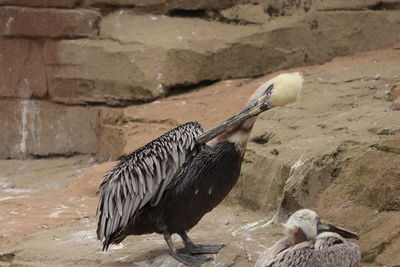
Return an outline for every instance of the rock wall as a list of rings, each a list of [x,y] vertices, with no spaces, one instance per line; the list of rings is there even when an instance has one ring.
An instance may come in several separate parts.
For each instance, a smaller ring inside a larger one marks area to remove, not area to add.
[[[104,125],[98,115],[107,113],[110,107],[119,107],[147,102],[206,83],[233,78],[251,77],[290,67],[324,62],[336,56],[349,54],[394,43],[400,39],[400,1],[388,0],[333,1],[311,0],[225,0],[221,1],[155,0],[77,0],[57,1],[0,0],[0,99],[1,105],[0,120],[5,123],[0,140],[0,158],[21,158],[33,156],[66,155],[78,153],[106,154],[99,150],[98,140],[105,140],[105,136],[112,136],[113,130]],[[116,155],[98,156],[100,160],[113,159]],[[124,146],[117,143],[113,147]]]

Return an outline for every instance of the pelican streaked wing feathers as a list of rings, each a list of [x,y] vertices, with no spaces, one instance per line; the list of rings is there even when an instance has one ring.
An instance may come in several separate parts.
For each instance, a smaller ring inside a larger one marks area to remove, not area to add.
[[[199,145],[196,144],[196,137],[203,132],[201,125],[196,122],[189,122],[174,129],[133,152],[129,155],[122,158],[120,162],[110,171],[105,175],[100,186],[100,198],[97,210],[98,221],[97,236],[103,243],[103,249],[107,249],[110,235],[126,226],[129,220],[134,216],[136,211],[148,203],[153,206],[157,205],[161,198],[167,185],[171,182],[186,161],[190,160],[196,152]]]
[[[332,236],[314,240],[303,242],[284,250],[272,257],[268,254],[272,252],[272,250],[268,250],[266,254],[257,261],[256,267],[300,267],[315,266],[334,267],[338,266],[349,267],[355,267],[359,266],[360,259],[361,257],[359,247],[355,244],[348,241],[341,237]]]

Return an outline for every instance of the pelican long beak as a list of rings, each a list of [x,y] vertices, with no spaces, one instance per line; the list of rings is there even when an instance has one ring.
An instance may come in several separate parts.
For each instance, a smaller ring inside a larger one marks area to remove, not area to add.
[[[249,106],[244,109],[239,113],[235,115],[223,122],[209,130],[205,132],[196,139],[197,143],[202,144],[206,143],[225,131],[231,129],[240,124],[251,117],[253,117],[273,107],[270,103],[270,97],[273,90],[273,83],[265,93],[259,97],[257,101],[251,106]]]
[[[318,234],[324,232],[334,232],[340,235],[345,238],[354,238],[358,240],[359,238],[360,237],[356,233],[334,225],[330,223],[325,222],[318,224],[318,231],[317,229]]]

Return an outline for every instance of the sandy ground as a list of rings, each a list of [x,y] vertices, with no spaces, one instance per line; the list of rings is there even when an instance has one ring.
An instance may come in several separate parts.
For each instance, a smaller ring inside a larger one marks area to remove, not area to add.
[[[96,164],[90,156],[75,156],[70,158],[43,159],[37,160],[0,160],[0,266],[28,266],[97,266],[103,264],[109,266],[177,266],[176,262],[167,255],[166,245],[160,236],[154,235],[127,238],[121,245],[113,247],[107,252],[102,252],[100,244],[95,237],[95,213],[97,202],[96,192],[100,178],[114,163]],[[223,243],[227,245],[209,266],[252,266],[261,251],[280,237],[280,227],[266,225],[268,218],[260,212],[254,212],[237,207],[219,206],[202,220],[190,233],[194,242],[203,243]],[[400,45],[391,48],[368,52],[349,57],[338,58],[327,64],[294,69],[308,75],[316,71],[340,66],[348,68],[348,77],[352,75],[352,66],[378,62],[400,62]],[[221,85],[222,94],[233,95],[231,90]],[[232,108],[232,103],[224,100],[222,107]],[[212,104],[214,95],[208,95]]]

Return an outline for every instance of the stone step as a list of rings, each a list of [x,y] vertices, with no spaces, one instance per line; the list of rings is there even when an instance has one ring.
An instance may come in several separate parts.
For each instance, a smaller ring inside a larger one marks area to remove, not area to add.
[[[60,105],[49,102],[36,100],[0,99],[0,119],[2,126],[0,148],[0,158],[25,158],[31,156],[46,156],[63,155],[65,156],[82,153],[87,154],[94,154],[97,149],[97,132],[98,108]]]

